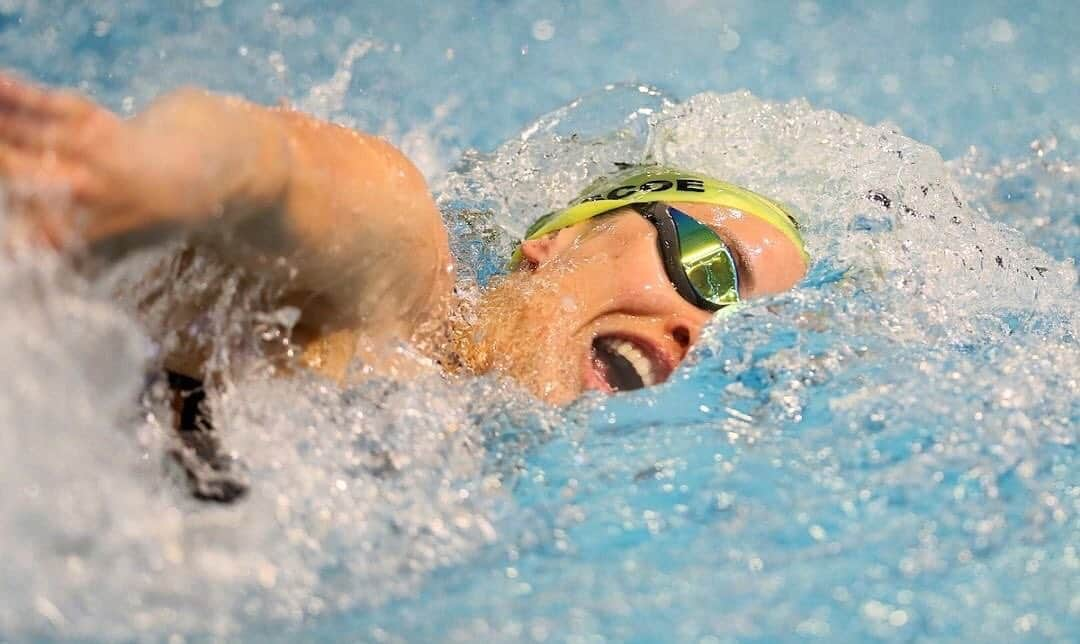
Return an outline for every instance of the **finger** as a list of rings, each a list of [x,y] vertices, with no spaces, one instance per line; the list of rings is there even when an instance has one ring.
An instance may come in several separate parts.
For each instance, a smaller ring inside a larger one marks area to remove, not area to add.
[[[60,250],[70,247],[81,238],[72,224],[67,211],[50,210],[44,207],[26,205],[22,210],[14,211],[17,215],[7,230],[11,238],[36,247],[45,247]]]
[[[81,95],[67,91],[42,88],[21,80],[11,75],[0,72],[0,110],[24,112],[45,117],[77,118],[99,108],[96,104]]]
[[[46,195],[61,195],[70,196],[71,192],[70,179],[70,169],[53,155],[43,155],[28,153],[24,150],[0,143],[0,177],[3,181],[5,189],[10,198],[20,202],[27,202],[31,200],[39,200]]]
[[[3,179],[8,191],[23,192],[32,192],[38,189],[45,189],[60,182],[56,181],[57,171],[61,164],[55,155],[34,153],[8,144],[0,140],[0,179]]]
[[[6,221],[5,232],[9,239],[21,240],[36,246],[46,246],[58,249],[68,246],[77,236],[71,215],[72,209],[64,200],[50,197],[38,190],[11,189],[3,191],[2,208],[6,211]]]
[[[59,251],[70,245],[71,235],[65,234],[60,227],[49,225],[42,225],[42,222],[54,221],[55,217],[48,215],[40,215],[33,217],[21,213],[16,217],[9,217],[7,224],[3,229],[0,239],[0,251],[9,255],[29,248],[33,249],[46,248]]]
[[[98,104],[82,95],[68,90],[52,90],[44,92],[44,96],[38,105],[39,111],[43,116],[50,116],[55,118],[80,119],[96,111],[103,110]]]
[[[129,222],[122,212],[116,213],[117,205],[94,174],[81,164],[68,162],[53,155],[34,154],[0,143],[0,202],[25,231],[24,237],[47,241],[48,245],[58,248],[65,246],[76,238],[96,239],[111,234],[115,228],[122,232],[136,227],[140,220]],[[110,212],[110,217],[100,217],[100,212]]]
[[[9,145],[36,151],[61,148],[66,139],[65,132],[66,128],[63,124],[31,117],[19,112],[0,112],[0,141]]]
[[[94,179],[96,175],[83,164],[66,160],[53,154],[33,154],[0,142],[0,179],[7,179],[8,189],[28,193],[60,194],[73,203],[83,205],[103,200],[100,183]]]
[[[0,202],[7,213],[9,240],[17,238],[36,246],[47,246],[58,250],[67,246],[77,237],[75,222],[71,214],[78,205],[73,198],[71,177],[73,173],[60,162],[46,159],[0,143]]]
[[[78,150],[84,150],[97,138],[107,139],[110,133],[115,131],[116,123],[110,114],[101,110],[96,118],[91,114],[86,118],[77,121],[45,119],[33,117],[21,112],[0,112],[0,142],[25,149],[41,152],[53,151],[68,154],[78,154]]]
[[[6,179],[10,182],[26,175],[33,170],[40,161],[36,157],[7,143],[0,139],[0,178]]]
[[[36,111],[38,105],[46,103],[46,91],[8,73],[0,73],[0,107],[11,110],[19,110]]]
[[[0,105],[7,104],[20,92],[22,87],[28,83],[9,70],[0,70]]]

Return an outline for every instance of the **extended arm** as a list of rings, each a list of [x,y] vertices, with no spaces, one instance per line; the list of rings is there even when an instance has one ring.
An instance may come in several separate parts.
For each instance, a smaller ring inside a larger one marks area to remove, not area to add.
[[[168,227],[190,228],[234,262],[258,271],[280,271],[288,276],[289,298],[302,306],[307,336],[319,336],[345,327],[374,334],[407,337],[448,295],[452,281],[446,232],[421,174],[398,150],[380,139],[319,121],[296,111],[268,108],[195,90],[183,90],[170,94],[133,119],[124,120],[78,95],[38,89],[8,77],[0,77],[0,176],[7,181],[12,209],[24,213],[44,238],[57,244],[74,230],[91,242]]]

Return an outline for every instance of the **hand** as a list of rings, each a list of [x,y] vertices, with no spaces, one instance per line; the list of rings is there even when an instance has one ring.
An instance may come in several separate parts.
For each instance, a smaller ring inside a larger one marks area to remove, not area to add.
[[[175,127],[178,101],[161,101],[157,117],[147,124],[147,117],[154,117],[154,107],[142,117],[127,121],[82,96],[73,93],[39,88],[0,72],[0,185],[6,188],[7,209],[17,223],[24,225],[31,238],[60,248],[79,235],[89,242],[175,220],[195,208],[213,209],[211,205],[200,203],[197,187],[199,168],[198,138],[183,127]]]

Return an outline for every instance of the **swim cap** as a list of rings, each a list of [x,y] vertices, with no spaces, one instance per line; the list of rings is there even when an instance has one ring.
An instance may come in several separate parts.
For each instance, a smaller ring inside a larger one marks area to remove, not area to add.
[[[681,170],[669,166],[651,165],[633,167],[602,178],[591,184],[565,208],[543,216],[531,225],[526,233],[525,240],[534,239],[630,204],[660,202],[687,202],[712,204],[735,209],[764,220],[782,233],[798,247],[805,259],[810,260],[796,220],[776,203],[747,189],[700,174]],[[517,267],[523,257],[519,244],[508,265],[511,270]]]

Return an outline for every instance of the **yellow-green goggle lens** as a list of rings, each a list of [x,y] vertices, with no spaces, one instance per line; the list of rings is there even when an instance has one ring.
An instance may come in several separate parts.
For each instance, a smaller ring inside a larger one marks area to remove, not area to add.
[[[730,305],[739,301],[738,276],[733,255],[714,231],[677,209],[668,207],[668,212],[672,218],[679,242],[679,261],[686,276],[697,295],[717,308]]]
[[[722,240],[713,230],[681,211],[662,202],[655,202],[650,204],[636,204],[633,208],[654,225],[658,234],[658,244],[662,262],[670,280],[678,293],[691,304],[706,310],[714,311],[739,301],[738,274],[734,257]]]

